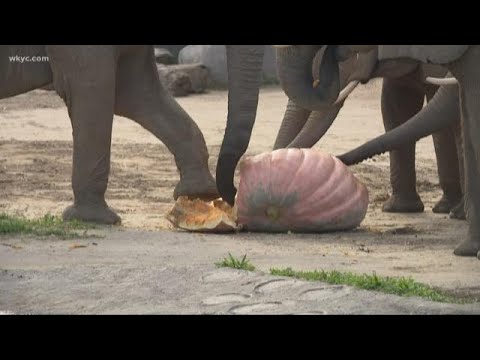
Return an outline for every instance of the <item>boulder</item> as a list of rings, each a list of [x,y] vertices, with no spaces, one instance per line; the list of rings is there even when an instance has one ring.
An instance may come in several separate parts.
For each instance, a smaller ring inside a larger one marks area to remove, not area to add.
[[[154,45],[155,48],[159,48],[166,49],[173,55],[176,60],[180,51],[180,50],[187,46],[188,45]],[[175,62],[176,64],[176,61]]]
[[[157,64],[157,68],[159,75],[160,80],[163,85],[168,91],[172,95],[175,97],[180,97],[189,95],[191,92],[191,88],[192,88],[189,76],[185,72],[179,71],[169,71],[167,66],[161,64]]]
[[[168,49],[160,48],[155,48],[154,51],[156,63],[167,65],[175,64],[177,61],[176,59]]]
[[[186,96],[191,93],[200,93],[204,92],[207,86],[209,78],[209,70],[202,64],[190,64],[166,66],[161,64],[156,64],[160,79],[163,84],[172,95],[177,97]]]
[[[210,79],[214,85],[226,86],[228,79],[227,75],[226,54],[225,45],[189,45],[180,51],[178,59],[179,64],[196,64],[200,63],[208,68],[210,75]]]

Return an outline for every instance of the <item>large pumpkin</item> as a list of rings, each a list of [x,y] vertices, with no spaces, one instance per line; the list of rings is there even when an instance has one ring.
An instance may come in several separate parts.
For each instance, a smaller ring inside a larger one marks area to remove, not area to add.
[[[253,157],[247,158],[240,164],[240,181],[237,199],[237,220],[246,230],[276,232],[292,231],[297,232],[319,232],[354,229],[364,220],[368,206],[368,192],[365,186],[359,182],[344,164],[333,156],[311,149],[281,149]]]

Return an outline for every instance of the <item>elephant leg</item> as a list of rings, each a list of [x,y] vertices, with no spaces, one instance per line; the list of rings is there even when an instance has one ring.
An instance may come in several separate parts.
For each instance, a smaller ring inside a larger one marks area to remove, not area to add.
[[[433,141],[436,155],[439,180],[440,186],[443,192],[442,197],[432,209],[433,213],[449,213],[461,200],[463,196],[460,179],[459,158],[458,159],[455,128],[455,124],[443,130],[433,134]],[[426,90],[427,100],[430,101],[437,91],[437,87],[433,86],[427,86]],[[459,112],[458,117],[461,117]]]
[[[462,200],[462,191],[460,181],[459,161],[457,151],[455,132],[455,126],[451,126],[437,133],[433,134],[433,141],[436,155],[439,180],[440,186],[443,192],[442,197],[431,210],[435,213],[448,213]],[[432,99],[438,88],[435,86],[426,86],[425,90],[428,102]],[[458,117],[461,117],[459,112]]]
[[[403,213],[423,212],[424,206],[416,190],[415,153],[415,143],[413,144],[407,144],[401,148],[390,152],[390,176],[392,191],[391,197],[383,204],[383,212]],[[383,81],[381,105],[385,129],[388,131],[400,125],[408,120],[422,109],[424,101],[424,91],[420,86],[416,86],[415,82],[407,78],[394,79],[386,78]]]
[[[448,128],[440,132],[433,134],[433,138],[437,161],[437,167],[440,186],[443,192],[441,199],[436,203],[432,210],[435,213],[441,213],[448,214],[463,198],[460,182],[460,177],[458,167],[458,160],[454,138],[454,135],[451,128]]]
[[[465,207],[467,218],[469,225],[467,239],[455,248],[454,254],[460,256],[476,256],[480,257],[480,147],[480,73],[477,65],[480,60],[480,47],[476,46],[471,46],[460,60],[452,66],[452,72],[460,82],[460,100],[462,116],[465,168]]]
[[[452,208],[449,214],[450,219],[462,220],[466,220],[465,204],[464,197],[463,195],[461,199],[461,200]]]
[[[457,153],[455,142],[455,136],[451,128],[448,128],[440,132],[433,134],[433,138],[437,161],[437,167],[440,186],[443,192],[442,198],[435,205],[432,210],[435,213],[444,213],[448,214],[463,198],[460,182],[460,178]]]
[[[478,140],[478,136],[480,133],[480,107],[475,103],[480,97],[480,91],[478,91],[478,97],[473,100],[473,94],[467,94],[465,89],[462,93],[462,116],[464,116],[464,131],[465,171],[465,200],[464,208],[466,212],[466,217],[469,223],[469,227],[468,238],[455,249],[454,254],[460,256],[475,256],[480,250],[480,190],[478,184],[478,179],[480,178],[479,163],[480,148],[479,144],[475,144]],[[468,133],[473,130],[473,134]]]
[[[464,196],[465,198],[465,179],[464,160],[463,141],[462,126],[462,122],[460,118],[457,123],[454,125],[454,129],[456,145],[458,162],[459,166],[460,184],[463,196],[459,203],[455,207],[451,209],[449,216],[451,219],[466,220],[465,205]]]
[[[160,83],[152,49],[148,46],[137,46],[120,57],[118,63],[115,105],[115,113],[133,120],[155,135],[158,139],[164,143],[173,155],[180,174],[180,180],[174,191],[174,199],[182,196],[212,200],[220,197],[217,190],[215,181],[208,168],[208,161],[209,155],[203,135],[197,125]]]
[[[274,147],[274,150],[285,148],[293,141],[300,132],[306,123],[312,111],[304,109],[298,106],[291,100],[289,100],[287,106],[282,123],[277,136]]]
[[[84,46],[48,46],[48,53],[54,76],[54,86],[58,93],[65,101],[71,121],[73,132],[73,153],[72,184],[74,196],[74,204],[66,209],[63,214],[64,220],[75,219],[106,224],[116,224],[121,222],[120,217],[109,208],[104,198],[108,182],[110,167],[110,154],[114,99],[115,73],[115,54],[112,48],[108,47]]]

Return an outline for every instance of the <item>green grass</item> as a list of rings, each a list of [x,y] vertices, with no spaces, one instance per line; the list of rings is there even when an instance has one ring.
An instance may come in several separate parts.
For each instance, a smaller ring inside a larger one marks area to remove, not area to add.
[[[249,271],[254,271],[255,267],[251,264],[249,260],[247,260],[247,256],[246,254],[240,259],[238,259],[231,255],[231,253],[228,253],[228,257],[224,258],[221,262],[214,263],[218,267],[226,267],[235,269],[239,269]]]
[[[6,214],[0,213],[0,236],[3,235],[26,234],[40,236],[55,236],[63,238],[84,237],[92,237],[86,234],[86,230],[95,228],[94,224],[82,222],[76,220],[64,222],[61,218],[48,214],[38,219],[27,219],[23,217],[11,216]]]
[[[381,277],[375,274],[369,275],[365,274],[359,275],[350,272],[328,271],[295,271],[290,268],[282,269],[274,269],[269,270],[272,275],[291,277],[311,281],[318,281],[325,282],[330,284],[347,285],[362,289],[375,291],[407,297],[411,297],[416,296],[437,302],[450,303],[467,303],[478,302],[480,299],[470,298],[462,298],[456,297],[444,291],[437,290],[425,284],[420,283],[411,278],[405,278]]]

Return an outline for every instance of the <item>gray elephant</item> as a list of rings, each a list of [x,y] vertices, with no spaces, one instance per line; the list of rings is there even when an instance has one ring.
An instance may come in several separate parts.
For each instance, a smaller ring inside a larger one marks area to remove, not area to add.
[[[64,219],[77,219],[109,224],[120,223],[120,217],[108,207],[104,197],[108,182],[110,167],[110,155],[113,115],[117,114],[134,120],[152,133],[164,143],[173,154],[180,174],[180,181],[175,188],[174,197],[185,196],[210,200],[219,197],[215,181],[208,168],[208,152],[203,135],[195,123],[162,86],[159,80],[154,58],[154,49],[152,45],[7,45],[0,47],[0,73],[2,81],[0,88],[0,98],[9,97],[42,87],[53,82],[54,88],[66,103],[73,128],[73,165],[72,184],[75,203],[63,212]],[[264,45],[227,45],[227,57],[230,83],[229,87],[228,120],[225,139],[229,146],[222,146],[220,157],[221,165],[229,167],[227,159],[234,159],[246,146],[256,112],[264,49]],[[242,123],[240,138],[232,129],[232,123]],[[48,61],[41,62],[28,60],[48,57]]]
[[[347,164],[352,164],[374,155],[383,149],[387,151],[428,135],[446,126],[444,113],[450,110],[455,101],[459,101],[462,121],[462,136],[464,152],[465,188],[465,209],[468,222],[468,234],[466,240],[456,247],[454,254],[461,256],[476,256],[480,258],[480,182],[480,142],[478,138],[480,131],[480,67],[480,46],[476,45],[378,45],[379,60],[403,59],[407,62],[429,63],[444,66],[458,80],[458,87],[441,87],[426,107],[409,121],[375,140],[372,154],[364,147],[339,157]],[[338,62],[358,53],[370,51],[377,45],[334,45],[326,47],[329,54],[328,62],[323,62],[321,72],[333,74],[322,78],[318,87],[322,92],[314,91],[314,96],[302,100],[303,90],[291,89],[291,94],[299,105],[314,110],[329,107],[339,93]],[[291,63],[299,54],[302,60],[305,50],[295,46],[279,50],[284,59]],[[400,135],[411,134],[410,138]]]
[[[422,109],[425,96],[429,102],[439,87],[426,82],[427,78],[445,76],[447,70],[440,66],[404,62],[396,60],[378,63],[378,48],[357,57],[351,57],[339,63],[340,89],[346,89],[352,84],[354,88],[360,81],[365,82],[373,78],[384,78],[381,99],[381,107],[385,130],[390,130],[405,122]],[[460,172],[464,168],[459,166],[455,134],[459,132],[461,110],[457,109],[457,115],[452,119],[453,125],[433,135],[439,178],[443,196],[433,208],[434,213],[447,213],[454,209],[450,216],[456,218],[464,218],[463,207],[455,207],[463,199]],[[288,147],[309,148],[316,144],[323,136],[333,123],[344,103],[345,98],[352,89],[348,89],[342,99],[323,111],[311,111],[298,106],[290,99],[273,149]],[[415,157],[415,142],[390,153],[390,175],[392,190],[392,195],[383,206],[384,212],[423,212],[424,206],[416,190]],[[317,70],[322,53],[315,58],[313,69]]]

